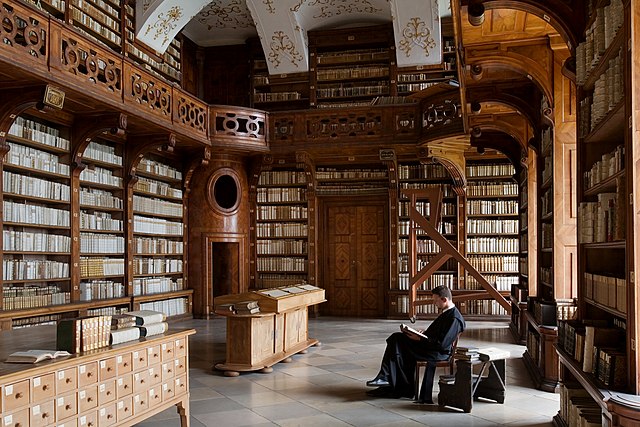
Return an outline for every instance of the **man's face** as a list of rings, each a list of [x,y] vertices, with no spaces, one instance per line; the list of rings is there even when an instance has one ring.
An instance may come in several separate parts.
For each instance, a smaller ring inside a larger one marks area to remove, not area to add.
[[[446,300],[445,298],[441,298],[439,295],[433,294],[432,293],[433,304],[439,309],[440,309],[444,308],[446,304]]]

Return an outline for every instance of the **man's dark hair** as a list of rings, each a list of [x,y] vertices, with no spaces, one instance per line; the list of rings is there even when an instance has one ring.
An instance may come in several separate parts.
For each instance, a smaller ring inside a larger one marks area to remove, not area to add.
[[[442,298],[446,298],[450,300],[452,300],[452,293],[450,289],[446,286],[445,285],[442,285],[435,287],[432,291],[433,294],[437,295]]]

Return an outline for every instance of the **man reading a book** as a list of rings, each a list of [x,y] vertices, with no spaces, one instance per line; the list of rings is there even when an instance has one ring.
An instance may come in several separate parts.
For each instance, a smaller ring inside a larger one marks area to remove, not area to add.
[[[367,386],[379,387],[366,393],[371,396],[384,397],[414,397],[414,374],[417,361],[425,361],[432,362],[448,359],[454,342],[457,337],[465,328],[465,322],[461,314],[453,302],[451,290],[445,286],[438,286],[432,290],[433,302],[441,312],[421,336],[403,327],[401,332],[397,332],[386,338],[387,345],[383,356],[379,373],[373,380],[367,382]]]

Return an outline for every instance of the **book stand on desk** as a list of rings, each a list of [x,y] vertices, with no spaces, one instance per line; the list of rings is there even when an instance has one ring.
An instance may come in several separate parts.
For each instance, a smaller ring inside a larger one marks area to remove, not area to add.
[[[490,359],[485,361],[481,360],[470,361],[464,360],[456,360],[457,371],[454,377],[448,376],[441,376],[439,383],[440,391],[438,395],[438,405],[442,407],[447,406],[461,409],[467,413],[471,412],[473,399],[484,398],[492,400],[502,404],[504,402],[506,390],[506,359],[500,359],[494,360]],[[481,364],[480,373],[477,375],[473,374],[473,366]]]

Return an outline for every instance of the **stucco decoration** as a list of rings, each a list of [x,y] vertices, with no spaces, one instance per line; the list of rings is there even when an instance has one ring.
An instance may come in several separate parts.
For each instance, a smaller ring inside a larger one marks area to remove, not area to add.
[[[442,63],[442,48],[440,10],[438,0],[409,1],[399,0],[389,0],[393,19],[394,33],[396,44],[396,56],[398,67],[404,67],[437,64]]]
[[[176,35],[210,0],[191,0],[188,2],[173,0],[158,0],[154,2],[136,2],[136,38],[140,41],[158,52],[163,53]]]

